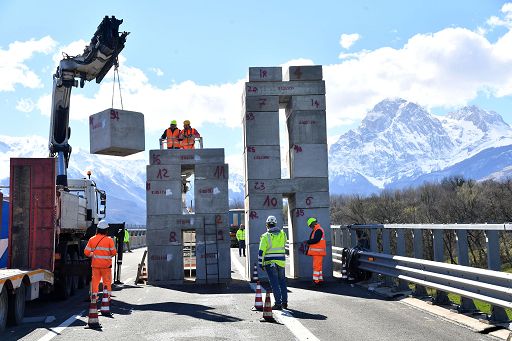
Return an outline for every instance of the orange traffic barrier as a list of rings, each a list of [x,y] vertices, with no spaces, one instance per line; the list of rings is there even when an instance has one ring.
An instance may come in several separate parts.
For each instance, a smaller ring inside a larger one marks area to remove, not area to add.
[[[256,292],[255,301],[254,305],[252,309],[254,311],[263,311],[263,310],[262,292],[260,283],[258,280],[256,287]]]

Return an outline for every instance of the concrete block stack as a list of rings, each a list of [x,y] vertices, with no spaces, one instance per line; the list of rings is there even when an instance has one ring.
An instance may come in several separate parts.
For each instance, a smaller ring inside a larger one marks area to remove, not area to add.
[[[287,197],[289,205],[289,233],[291,272],[291,277],[311,279],[312,258],[299,253],[299,247],[302,241],[309,238],[310,230],[306,224],[307,219],[312,216],[317,218],[319,222],[324,228],[328,248],[323,267],[324,278],[332,276],[331,237],[330,228],[326,122],[325,84],[322,78],[322,66],[291,66],[285,76],[286,81],[282,81],[282,73],[280,68],[271,67],[249,68],[249,80],[246,84],[244,95],[244,116],[243,120],[245,149],[245,190],[246,228],[248,232],[248,244],[249,252],[246,264],[246,274],[249,278],[253,264],[257,262],[259,236],[265,232],[265,220],[268,215],[275,215],[278,219],[278,223],[282,225],[282,196]],[[278,112],[280,107],[285,108],[289,142],[289,158],[290,179],[281,179]]]
[[[228,217],[228,166],[224,162],[224,149],[195,149],[191,150],[150,150],[150,163],[147,167],[147,182],[146,186],[147,216],[148,276],[149,284],[163,284],[182,283],[184,279],[183,246],[183,231],[194,231],[196,239],[196,282],[206,282],[210,283],[225,282],[230,279],[230,261]],[[194,174],[194,214],[183,214],[182,199],[183,186],[182,177],[183,173]]]

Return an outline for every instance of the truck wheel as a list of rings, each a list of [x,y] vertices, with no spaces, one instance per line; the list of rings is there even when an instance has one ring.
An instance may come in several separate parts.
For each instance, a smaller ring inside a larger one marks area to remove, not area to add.
[[[5,285],[4,285],[0,293],[0,333],[5,330],[6,325],[7,321],[8,311],[8,294]]]
[[[25,303],[26,289],[24,284],[22,283],[19,288],[16,289],[14,295],[9,295],[8,320],[9,324],[13,325],[17,325],[21,324],[24,316],[25,308]]]

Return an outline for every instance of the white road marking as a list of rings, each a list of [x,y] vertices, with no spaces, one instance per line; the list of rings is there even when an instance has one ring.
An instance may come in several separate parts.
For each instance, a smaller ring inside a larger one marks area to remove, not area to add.
[[[136,278],[131,277],[129,278],[128,278],[124,281],[125,285],[127,283],[133,283],[135,279]]]
[[[57,327],[53,328],[50,328],[50,330],[45,336],[41,337],[38,341],[48,341],[52,339],[56,336],[61,334],[65,329],[77,320],[81,318],[81,316],[84,312],[84,310],[83,310],[77,314],[73,315],[66,320]]]
[[[290,311],[285,310],[281,311],[273,311],[273,315],[276,320],[286,326],[299,341],[319,341],[319,339],[313,334],[298,320],[294,317]],[[240,269],[244,270],[244,267],[236,257],[232,257],[234,264],[238,271],[240,271]],[[253,291],[257,290],[256,289],[256,284],[250,282],[250,286]],[[262,287],[262,293],[266,291]]]

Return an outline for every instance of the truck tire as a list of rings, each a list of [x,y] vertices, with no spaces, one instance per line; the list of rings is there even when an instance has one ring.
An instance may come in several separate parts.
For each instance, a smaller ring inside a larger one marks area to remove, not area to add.
[[[14,294],[10,295],[9,296],[8,321],[10,325],[17,325],[21,324],[24,316],[25,308],[25,304],[26,288],[24,284],[22,283],[19,288],[16,289]]]
[[[4,331],[6,326],[8,313],[8,293],[6,288],[5,285],[4,285],[0,293],[0,333]]]

